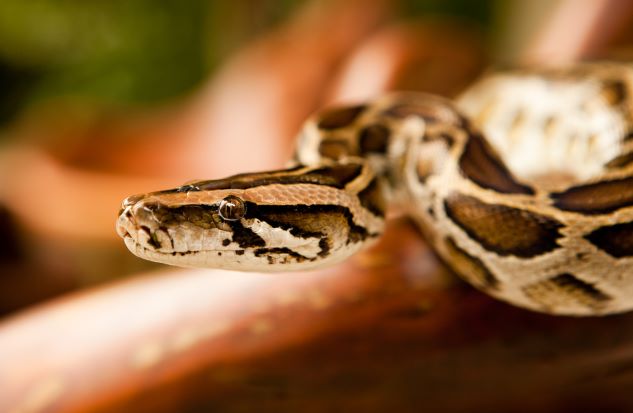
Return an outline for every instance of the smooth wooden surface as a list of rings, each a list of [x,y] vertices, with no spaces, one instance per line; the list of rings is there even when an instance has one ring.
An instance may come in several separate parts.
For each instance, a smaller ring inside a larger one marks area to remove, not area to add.
[[[495,301],[451,276],[429,251],[413,227],[404,221],[393,222],[385,238],[376,247],[337,267],[319,272],[280,275],[246,274],[219,271],[177,270],[143,276],[99,290],[82,292],[5,320],[0,329],[0,412],[219,412],[426,411],[470,412],[475,411],[628,411],[633,408],[633,315],[578,319],[548,316],[529,312]]]

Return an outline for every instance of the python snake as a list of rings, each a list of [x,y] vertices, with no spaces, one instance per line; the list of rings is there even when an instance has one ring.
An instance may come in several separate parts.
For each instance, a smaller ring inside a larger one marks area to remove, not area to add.
[[[392,93],[369,103],[323,110],[307,121],[298,138],[295,166],[282,170],[238,175],[224,179],[193,182],[178,188],[129,197],[123,202],[116,229],[132,253],[146,259],[174,265],[212,267],[249,271],[286,271],[322,267],[343,260],[382,234],[387,206],[394,205],[413,217],[436,252],[459,275],[477,288],[497,298],[525,308],[553,314],[600,315],[633,309],[633,64],[604,62],[581,64],[562,69],[520,70],[487,74],[455,101],[420,93]]]

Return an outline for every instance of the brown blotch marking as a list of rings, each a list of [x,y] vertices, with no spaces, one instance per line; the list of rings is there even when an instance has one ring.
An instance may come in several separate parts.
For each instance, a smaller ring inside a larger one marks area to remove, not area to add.
[[[333,166],[316,169],[308,173],[319,178],[321,183],[327,185],[331,185],[341,189],[356,178],[362,173],[363,165],[356,163],[349,163],[345,164],[338,164]]]
[[[232,228],[233,234],[233,241],[238,243],[241,248],[262,247],[266,245],[265,240],[258,235],[249,228],[245,227],[238,221],[227,221],[228,225]]]
[[[555,206],[563,210],[588,214],[603,214],[612,212],[624,207],[633,206],[633,177],[626,177],[628,178],[593,183],[572,187],[563,192],[553,193],[551,196]]]
[[[359,145],[361,154],[374,153],[379,153],[383,154],[387,152],[390,133],[389,129],[385,126],[381,124],[375,124],[364,127],[359,134]]]
[[[274,264],[274,257],[269,254],[277,255],[281,254],[285,254],[293,258],[298,262],[310,261],[314,261],[314,258],[311,259],[295,252],[295,251],[285,247],[280,248],[259,248],[254,251],[254,255],[257,257],[264,255],[266,255],[269,264]]]
[[[633,222],[629,222],[602,227],[597,229],[584,237],[586,239],[598,248],[610,255],[617,258],[629,257],[633,257]]]
[[[330,139],[326,139],[321,141],[319,145],[319,153],[323,156],[330,159],[337,160],[348,155],[352,153],[347,142],[346,141]]]
[[[370,233],[365,227],[355,224],[353,216],[349,209],[340,205],[260,205],[248,203],[247,209],[252,216],[266,222],[272,226],[288,230],[292,235],[305,238],[312,237],[322,237],[325,228],[348,228],[348,234],[347,244],[363,241],[368,238],[376,237],[381,234]]]
[[[512,175],[489,144],[483,138],[480,133],[471,133],[459,161],[459,165],[463,174],[470,179],[483,188],[490,189],[503,193],[514,194],[534,194],[533,189],[516,181]]]
[[[318,238],[321,250],[317,255],[322,256],[328,255],[331,247],[327,242],[321,242],[327,235],[325,231],[329,228],[347,229],[348,236],[347,243],[361,242],[370,237],[375,237],[379,235],[368,232],[366,228],[356,224],[351,213],[348,208],[338,205],[259,205],[252,203],[247,203],[247,210],[252,217],[259,219],[274,227],[289,231],[292,236],[304,238]]]
[[[450,264],[464,279],[476,287],[485,290],[494,290],[498,289],[499,283],[498,279],[494,276],[481,260],[468,254],[466,251],[459,247],[451,237],[448,237],[445,243],[449,257]]]
[[[320,238],[324,236],[322,229],[315,220],[311,219],[299,211],[282,207],[282,213],[273,206],[259,205],[253,204],[249,204],[252,215],[265,222],[275,228],[280,228],[287,231],[293,236],[305,239],[312,238]]]
[[[320,129],[330,130],[344,127],[349,125],[366,109],[366,105],[360,105],[358,106],[354,106],[330,109],[323,112],[319,115],[319,119],[317,124]]]
[[[529,285],[523,288],[525,295],[545,309],[552,309],[559,306],[578,304],[589,308],[598,310],[604,307],[611,297],[601,291],[591,284],[584,281],[569,273],[563,273],[546,280]]]
[[[606,167],[613,169],[626,167],[633,163],[633,150],[632,152],[628,152],[617,156],[605,164]]]
[[[139,228],[149,236],[147,243],[151,246],[156,249],[161,249],[162,245],[158,239],[157,235],[153,232],[151,231],[149,227],[145,226],[142,226]]]
[[[238,189],[245,189],[270,184],[275,182],[280,183],[300,183],[305,170],[307,170],[306,166],[300,164],[293,167],[284,169],[261,172],[249,173],[244,173],[230,176],[225,178],[213,180],[200,181],[196,183],[200,190]],[[173,190],[165,191],[159,193],[173,192]]]
[[[244,254],[246,252],[243,250],[237,250],[235,251],[236,255],[240,256]]]
[[[238,189],[245,189],[274,184],[286,185],[291,184],[310,184],[334,186],[338,188],[343,188],[347,183],[355,178],[362,170],[362,165],[355,163],[349,163],[345,164],[340,164],[328,167],[313,169],[307,169],[304,167],[296,167],[291,169],[257,173],[249,173],[236,175],[222,179],[209,181],[199,182],[198,186],[203,190]],[[302,173],[296,172],[303,169]]]
[[[229,239],[225,239],[222,241],[222,245],[224,246],[228,246],[231,242],[231,240]]]
[[[330,249],[331,248],[329,243],[327,239],[326,238],[322,238],[319,242],[320,251],[317,255],[321,257],[325,257],[329,255]]]
[[[606,101],[609,105],[617,105],[622,103],[626,99],[627,95],[627,90],[626,85],[622,80],[607,80],[603,83],[601,93],[602,96]]]
[[[486,249],[502,256],[512,255],[524,258],[529,258],[549,252],[559,247],[557,240],[562,236],[558,230],[564,226],[553,218],[531,212],[502,205],[484,203],[476,198],[460,194],[452,194],[446,199],[444,204],[447,215],[472,238],[477,241]]]
[[[376,176],[365,189],[358,193],[358,197],[362,206],[369,210],[373,214],[381,217],[385,215],[386,207],[386,202],[381,183]]]

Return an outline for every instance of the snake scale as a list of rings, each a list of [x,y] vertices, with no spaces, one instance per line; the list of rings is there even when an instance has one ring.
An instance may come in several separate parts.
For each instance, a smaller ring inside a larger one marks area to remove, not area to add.
[[[193,182],[174,189],[133,196],[123,202],[116,229],[132,253],[149,260],[181,266],[213,267],[247,271],[292,271],[326,266],[347,258],[382,234],[387,206],[394,206],[412,216],[435,251],[457,274],[477,288],[497,298],[522,307],[551,314],[598,315],[632,310],[633,306],[633,64],[599,61],[555,69],[505,71],[487,74],[454,101],[422,93],[392,93],[365,104],[325,109],[308,120],[299,134],[294,166],[283,170],[242,174],[223,179]]]

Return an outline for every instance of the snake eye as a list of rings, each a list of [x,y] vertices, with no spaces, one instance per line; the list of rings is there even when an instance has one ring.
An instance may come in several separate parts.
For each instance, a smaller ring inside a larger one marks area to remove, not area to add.
[[[230,195],[223,199],[220,203],[219,208],[219,214],[222,219],[229,221],[233,221],[238,220],[244,216],[246,212],[246,206],[243,200],[238,197]]]

